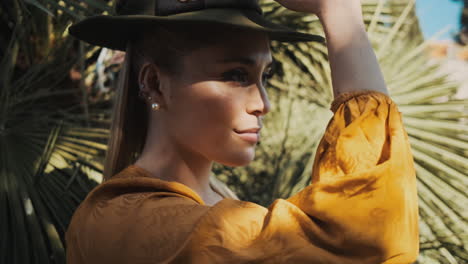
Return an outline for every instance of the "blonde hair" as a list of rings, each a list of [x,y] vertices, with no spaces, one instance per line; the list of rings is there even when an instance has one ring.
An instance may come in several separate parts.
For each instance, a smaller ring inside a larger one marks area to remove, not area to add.
[[[226,30],[226,26],[210,26],[209,30],[199,25],[166,25],[150,29],[144,28],[140,31],[146,34],[140,34],[138,38],[128,41],[125,58],[117,83],[110,135],[104,169],[104,180],[107,180],[134,162],[144,146],[147,134],[148,121],[148,107],[138,96],[138,75],[140,68],[146,60],[156,64],[164,71],[170,74],[176,74],[181,70],[180,63],[182,57],[201,46],[205,45],[214,44],[229,35],[230,30]]]

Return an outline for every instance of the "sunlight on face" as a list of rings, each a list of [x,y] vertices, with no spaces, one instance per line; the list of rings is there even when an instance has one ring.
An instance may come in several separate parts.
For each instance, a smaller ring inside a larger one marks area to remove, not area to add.
[[[234,33],[228,38],[218,44],[203,47],[195,51],[183,59],[183,69],[181,74],[171,78],[171,95],[165,122],[170,130],[174,141],[185,150],[196,153],[210,160],[230,166],[243,166],[253,160],[260,131],[254,131],[262,126],[261,117],[270,111],[270,105],[264,85],[270,70],[272,59],[270,51],[268,36],[264,33],[243,31]]]

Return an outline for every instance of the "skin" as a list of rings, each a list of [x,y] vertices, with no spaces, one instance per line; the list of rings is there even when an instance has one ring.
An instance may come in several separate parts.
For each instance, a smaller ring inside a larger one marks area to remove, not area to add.
[[[333,90],[335,98],[341,93],[365,90],[373,90],[389,95],[382,73],[366,32],[362,14],[361,4],[361,0],[275,0],[279,3],[289,9],[300,12],[316,14],[322,23],[326,36],[332,78]]]
[[[223,198],[209,187],[209,182],[213,161],[230,166],[245,166],[254,159],[256,144],[242,139],[236,131],[262,126],[261,118],[270,111],[270,105],[264,85],[272,60],[268,35],[246,31],[235,31],[231,38],[212,45],[203,47],[192,52],[183,58],[181,74],[175,76],[166,73],[153,64],[147,63],[142,67],[139,78],[144,85],[144,91],[152,97],[152,102],[158,102],[162,108],[158,111],[150,111],[149,129],[143,152],[135,164],[147,170],[156,177],[166,180],[179,182],[188,186],[198,193],[205,203],[211,205]]]
[[[238,31],[233,33],[232,38],[210,47],[205,47],[196,51],[184,58],[184,69],[180,76],[169,76],[152,64],[146,64],[141,70],[139,80],[145,86],[145,90],[152,98],[152,102],[158,102],[162,107],[160,111],[151,112],[148,135],[143,152],[135,164],[147,170],[156,177],[185,184],[199,194],[207,205],[212,205],[223,199],[209,187],[209,178],[214,161],[231,166],[246,166],[254,157],[255,145],[239,138],[234,131],[261,125],[261,117],[269,112],[270,106],[262,80],[263,73],[267,72],[271,57],[268,37],[260,33]],[[325,30],[332,76],[333,90],[335,97],[342,93],[364,90],[373,90],[388,94],[384,79],[367,35],[363,21],[360,0],[276,0],[282,5],[294,11],[317,14]],[[246,82],[239,74],[230,80],[222,78],[225,74],[235,69],[244,69]],[[237,57],[248,58],[253,62],[249,65],[241,62],[223,63],[215,63],[220,60],[226,60]]]

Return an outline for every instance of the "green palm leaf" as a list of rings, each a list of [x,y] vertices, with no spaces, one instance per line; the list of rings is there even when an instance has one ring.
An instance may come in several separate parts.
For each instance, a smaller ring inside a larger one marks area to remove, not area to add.
[[[368,0],[363,2],[363,10],[368,32],[377,54],[392,97],[399,106],[411,143],[416,165],[420,201],[421,251],[418,263],[464,263],[468,261],[466,248],[468,244],[466,214],[468,199],[466,193],[468,185],[468,145],[467,100],[454,99],[459,84],[448,81],[447,77],[439,73],[437,65],[431,65],[424,52],[427,44],[422,37],[414,11],[414,1],[377,1]],[[273,43],[274,57],[280,66],[279,77],[271,81],[269,91],[274,110],[265,118],[265,128],[256,159],[249,167],[234,169],[216,165],[217,175],[235,189],[241,198],[268,206],[277,197],[288,197],[309,184],[315,149],[332,114],[329,108],[332,99],[330,75],[325,46],[318,44],[285,44]],[[321,33],[316,17],[287,11],[272,1],[263,1],[265,15],[273,20],[307,32]]]
[[[70,84],[69,71],[78,64],[79,72],[103,88],[99,75],[103,67],[101,62],[95,63],[96,57],[109,51],[93,47],[75,46],[64,30],[76,19],[96,13],[110,12],[110,3],[90,0],[72,1],[29,0],[24,3],[14,0],[14,5],[0,8],[0,15],[21,13],[34,15],[35,20],[25,20],[26,15],[15,17],[16,29],[12,29],[8,44],[0,42],[2,53],[0,77],[3,88],[0,92],[0,201],[3,210],[0,231],[6,237],[0,241],[0,263],[64,263],[63,236],[72,213],[88,192],[101,180],[102,165],[109,125],[109,102],[112,92],[105,94],[94,104],[84,82]],[[422,39],[414,12],[413,1],[376,1],[368,0],[363,2],[364,17],[371,40],[376,50],[392,97],[399,106],[412,146],[419,184],[421,249],[419,263],[465,263],[468,259],[466,247],[467,243],[466,203],[468,138],[467,109],[467,101],[453,98],[459,84],[449,82],[445,76],[438,73],[438,65],[429,65],[424,53],[427,44]],[[267,205],[275,198],[291,196],[309,183],[315,150],[331,115],[329,108],[332,97],[331,83],[326,46],[318,44],[289,44],[273,43],[274,58],[278,65],[278,76],[270,82],[269,94],[274,109],[266,118],[262,142],[257,152],[257,158],[250,166],[237,169],[216,165],[215,171],[220,179],[226,182],[244,199]],[[317,17],[289,11],[269,0],[262,2],[265,15],[275,21],[303,31],[323,34]],[[30,66],[27,70],[18,70],[18,58]],[[33,46],[26,35],[38,35]],[[16,9],[14,13],[1,10]],[[66,57],[73,52],[77,57]],[[81,95],[81,99],[76,102],[76,95]]]
[[[62,8],[68,8],[70,12],[77,9],[60,3],[61,9],[54,8],[58,2],[50,1],[30,0],[26,2],[14,0],[0,3],[1,28],[11,28],[1,33],[0,79],[2,88],[0,92],[0,205],[2,209],[0,228],[2,235],[0,243],[0,263],[65,263],[64,234],[74,210],[92,188],[101,180],[102,158],[108,133],[107,124],[95,119],[92,113],[88,119],[83,117],[84,110],[76,96],[80,85],[70,79],[70,71],[77,61],[78,55],[70,38],[63,38],[67,25],[71,22],[70,14],[65,15]],[[104,129],[85,127],[86,123],[100,124]]]

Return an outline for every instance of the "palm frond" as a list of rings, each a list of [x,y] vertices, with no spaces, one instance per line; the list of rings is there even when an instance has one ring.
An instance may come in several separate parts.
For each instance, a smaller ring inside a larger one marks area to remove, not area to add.
[[[2,88],[0,92],[0,200],[2,211],[0,253],[0,263],[65,263],[64,234],[74,210],[94,186],[101,181],[102,161],[108,131],[103,123],[92,114],[89,119],[83,118],[83,111],[76,82],[70,78],[70,73],[77,61],[77,55],[73,40],[64,36],[66,28],[74,18],[64,13],[56,5],[66,8],[72,13],[78,10],[63,2],[32,0],[26,1],[10,0],[2,4],[0,26],[11,26],[9,31],[2,32],[1,39],[9,41],[5,46],[1,41],[0,78]],[[102,129],[82,127],[88,120]],[[74,5],[83,4],[75,1]]]
[[[111,13],[111,2],[95,0],[66,0],[58,2],[49,0],[7,0],[8,4],[0,3],[0,17],[7,17],[15,25],[8,29],[7,37],[0,39],[0,80],[3,86],[0,92],[0,200],[3,209],[0,231],[6,237],[0,241],[0,263],[64,263],[63,236],[73,211],[91,189],[102,180],[103,158],[108,134],[111,91],[105,90],[101,77],[112,52],[95,47],[79,46],[67,36],[66,29],[76,19],[94,14]],[[459,85],[449,81],[445,75],[439,73],[437,65],[430,64],[424,54],[427,43],[423,40],[414,11],[414,1],[402,0],[365,0],[363,4],[364,17],[369,35],[376,51],[392,97],[399,106],[412,146],[417,173],[420,202],[421,253],[418,263],[464,263],[468,261],[466,223],[468,146],[467,101],[454,98]],[[274,110],[265,118],[265,128],[255,161],[249,167],[233,168],[215,165],[215,173],[244,199],[268,206],[274,198],[287,198],[309,184],[316,147],[331,116],[329,106],[332,100],[331,80],[326,47],[320,44],[285,44],[273,42],[272,46],[275,60],[278,66],[278,75],[270,82],[269,93]],[[266,17],[274,21],[302,31],[324,35],[317,17],[289,11],[270,0],[261,2]],[[72,72],[80,75],[80,81],[73,81],[70,77]]]
[[[402,0],[386,1],[368,0],[363,2],[364,17],[369,35],[376,52],[393,100],[398,104],[412,146],[417,172],[420,202],[421,250],[419,263],[464,263],[468,261],[466,250],[468,244],[466,214],[468,178],[468,145],[467,100],[459,100],[454,97],[460,84],[449,81],[428,58],[425,54],[427,43],[423,40],[414,11],[414,1]],[[242,199],[268,205],[277,197],[286,198],[309,184],[315,149],[332,114],[328,109],[332,99],[330,73],[325,45],[317,44],[275,44],[273,46],[275,60],[280,64],[279,76],[270,82],[269,92],[274,110],[265,119],[264,139],[258,149],[256,160],[248,167],[234,169],[216,165],[217,175],[235,189]],[[315,16],[294,13],[282,8],[272,1],[262,1],[266,16],[273,20],[307,32],[323,34]]]

